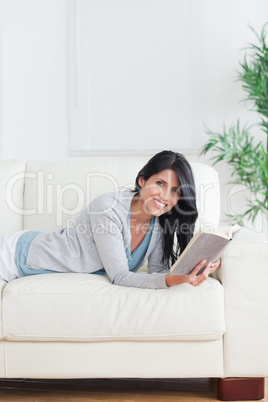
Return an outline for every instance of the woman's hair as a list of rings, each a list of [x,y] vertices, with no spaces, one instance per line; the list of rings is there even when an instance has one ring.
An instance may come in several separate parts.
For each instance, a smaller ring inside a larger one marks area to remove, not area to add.
[[[171,169],[175,172],[179,182],[180,196],[177,204],[169,211],[159,217],[159,221],[164,233],[163,242],[163,261],[173,264],[185,248],[193,235],[196,220],[198,215],[196,203],[196,196],[194,179],[191,167],[189,163],[183,155],[172,151],[165,150],[154,155],[140,171],[136,177],[135,190],[139,192],[141,188],[139,184],[139,178],[142,177],[147,180],[153,175],[167,169]],[[177,244],[174,248],[175,233],[177,237]]]

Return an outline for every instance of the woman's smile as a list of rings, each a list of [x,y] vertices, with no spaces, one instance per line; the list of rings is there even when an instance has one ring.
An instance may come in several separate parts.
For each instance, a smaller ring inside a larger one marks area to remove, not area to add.
[[[160,201],[155,198],[153,198],[154,201],[157,207],[161,209],[165,208],[167,205],[167,204]]]
[[[178,179],[176,173],[170,169],[166,169],[154,175],[150,176],[148,180],[145,180],[142,174],[139,179],[139,184],[141,188],[136,205],[135,211],[141,221],[148,221],[154,216],[159,216],[166,213],[176,205],[180,196],[180,192]]]

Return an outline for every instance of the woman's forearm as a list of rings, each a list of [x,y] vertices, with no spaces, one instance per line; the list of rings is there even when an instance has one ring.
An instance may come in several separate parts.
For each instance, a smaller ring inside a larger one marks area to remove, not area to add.
[[[166,284],[168,287],[182,284],[188,282],[187,279],[185,275],[175,275],[167,274],[166,277]]]
[[[221,260],[219,259],[214,263],[209,263],[206,267],[201,274],[198,275],[199,270],[201,269],[206,262],[206,260],[202,260],[193,270],[190,274],[186,275],[177,275],[167,274],[165,278],[167,287],[178,285],[185,283],[187,283],[193,286],[198,286],[202,284],[207,278],[210,273],[215,272],[216,269],[220,266]]]

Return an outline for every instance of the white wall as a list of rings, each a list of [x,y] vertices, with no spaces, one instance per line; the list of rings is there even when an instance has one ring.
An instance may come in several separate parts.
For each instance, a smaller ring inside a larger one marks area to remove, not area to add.
[[[68,69],[68,0],[0,0],[1,45],[0,62],[0,159],[42,159],[49,160],[76,159],[68,154],[69,138],[68,107],[69,102]],[[239,102],[244,96],[239,84],[235,82],[235,70],[243,54],[239,50],[249,42],[255,41],[254,34],[246,27],[249,23],[259,32],[264,23],[268,20],[268,4],[266,0],[204,0],[204,16],[205,24],[204,35],[206,47],[204,62],[206,69],[206,111],[203,121],[214,130],[222,130],[224,120],[228,124],[235,122],[238,116],[243,123],[256,121],[256,115]],[[230,188],[226,184],[229,178],[229,168],[223,164],[218,167],[222,188],[222,203],[223,211],[227,211],[227,199]],[[198,155],[188,155],[191,160],[198,160]],[[261,130],[255,136],[262,138]],[[108,156],[112,159],[120,156]],[[93,156],[99,158],[104,156]]]
[[[31,159],[60,159],[68,157],[68,108],[67,19],[67,2],[63,0],[4,0],[2,6],[2,18],[1,97],[2,101],[1,120],[1,158],[6,159],[12,158]]]

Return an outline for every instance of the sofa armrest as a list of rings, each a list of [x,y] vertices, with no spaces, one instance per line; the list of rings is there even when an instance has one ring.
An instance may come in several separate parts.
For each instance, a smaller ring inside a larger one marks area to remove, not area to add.
[[[242,228],[222,256],[222,266],[219,270],[218,274],[218,278],[222,283],[224,288],[225,308],[226,332],[224,336],[224,377],[244,377],[268,376],[268,238],[262,235],[248,229]]]

